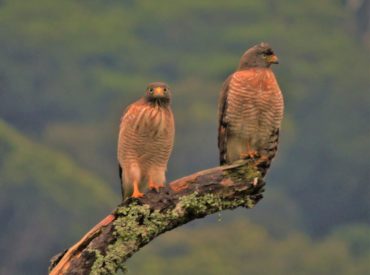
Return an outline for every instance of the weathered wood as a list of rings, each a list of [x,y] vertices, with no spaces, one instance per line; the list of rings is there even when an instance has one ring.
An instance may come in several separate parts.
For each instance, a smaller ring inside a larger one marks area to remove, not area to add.
[[[263,168],[258,169],[252,161],[240,161],[231,165],[218,167],[202,171],[171,182],[168,187],[163,188],[158,192],[152,190],[145,193],[144,197],[137,199],[128,199],[87,233],[81,240],[63,253],[53,257],[49,270],[50,274],[114,274],[119,268],[124,269],[123,263],[142,247],[161,234],[193,220],[227,209],[233,209],[240,206],[250,208],[254,206],[262,197],[264,183],[262,179]]]

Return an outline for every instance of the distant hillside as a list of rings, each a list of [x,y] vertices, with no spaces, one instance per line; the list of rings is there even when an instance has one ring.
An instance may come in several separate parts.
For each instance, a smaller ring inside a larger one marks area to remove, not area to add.
[[[261,41],[269,42],[279,57],[280,64],[274,68],[283,92],[286,104],[280,149],[269,174],[272,183],[299,206],[305,224],[304,231],[322,237],[336,226],[348,223],[368,221],[370,190],[369,186],[370,138],[369,109],[370,104],[369,79],[370,50],[354,30],[357,16],[345,5],[348,1],[322,0],[319,5],[314,1],[232,0],[228,1],[216,0],[209,1],[190,0],[183,2],[163,0],[92,1],[0,0],[0,23],[5,28],[0,28],[0,116],[26,134],[71,155],[78,164],[102,177],[118,191],[115,155],[119,118],[125,106],[143,94],[146,84],[151,81],[160,80],[168,82],[173,89],[173,108],[176,119],[177,133],[174,152],[169,165],[169,179],[217,164],[216,125],[217,99],[222,82],[235,68],[242,53],[249,47]]]
[[[312,1],[236,0],[192,0],[184,1],[152,0],[96,1],[0,0],[0,117],[42,146],[29,141],[2,123],[0,127],[0,216],[4,222],[0,228],[0,274],[23,272],[39,274],[50,254],[69,244],[119,201],[95,175],[102,179],[119,195],[115,155],[119,120],[125,106],[143,94],[146,83],[159,80],[168,82],[173,90],[173,109],[176,120],[176,140],[168,171],[168,178],[173,179],[201,169],[217,165],[217,99],[222,82],[235,68],[242,53],[249,47],[261,41],[270,42],[281,62],[274,68],[285,98],[285,113],[279,151],[268,174],[265,199],[248,214],[274,236],[288,236],[298,228],[314,238],[323,239],[338,227],[358,223],[369,223],[370,203],[370,108],[369,45],[364,43],[358,28],[362,24],[365,1],[333,0]],[[234,211],[226,215],[238,218],[246,214]],[[43,249],[30,251],[35,243]],[[274,252],[280,257],[284,246]],[[66,155],[45,148],[55,148]],[[294,256],[287,254],[287,261]],[[68,234],[60,234],[64,228]]]
[[[92,225],[97,222],[118,203],[118,197],[109,190],[108,186],[85,170],[81,169],[71,160],[63,154],[52,150],[28,140],[0,119],[0,217],[1,223],[0,248],[0,274],[41,274],[46,272],[49,258],[54,254],[66,248]],[[44,266],[44,270],[39,269]]]
[[[145,247],[128,262],[128,275],[165,275],[169,274],[184,275],[239,275],[243,274],[260,275],[285,275],[289,274],[310,275],[328,275],[369,274],[370,266],[369,258],[370,254],[370,227],[362,225],[344,228],[322,240],[316,241],[301,233],[293,232],[285,238],[277,238],[272,236],[262,227],[245,220],[235,221],[226,223],[221,220],[219,223],[208,226],[197,227],[196,230],[182,227],[166,234]]]

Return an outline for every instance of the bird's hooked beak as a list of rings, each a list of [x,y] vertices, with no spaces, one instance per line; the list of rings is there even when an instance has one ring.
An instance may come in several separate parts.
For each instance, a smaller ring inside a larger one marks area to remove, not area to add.
[[[165,95],[164,88],[160,87],[156,87],[154,90],[153,95],[156,97],[164,97]]]
[[[270,55],[266,57],[266,61],[271,64],[279,64],[279,62],[278,58],[275,54],[271,54],[273,55]]]

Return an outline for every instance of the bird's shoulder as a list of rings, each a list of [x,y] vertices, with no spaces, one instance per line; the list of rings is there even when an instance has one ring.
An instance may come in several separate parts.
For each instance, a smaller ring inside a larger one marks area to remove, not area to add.
[[[121,123],[125,122],[123,121],[128,122],[134,120],[137,115],[143,108],[147,106],[146,102],[144,98],[140,98],[140,99],[130,104],[124,109],[121,119]]]
[[[250,69],[246,70],[239,70],[234,72],[230,75],[227,78],[224,82],[222,86],[219,98],[218,107],[219,123],[223,123],[222,122],[225,118],[226,111],[227,109],[227,105],[229,98],[230,94],[230,90],[237,90],[244,89],[249,85],[248,81],[253,79],[256,77],[256,73],[258,73],[253,69]]]
[[[226,110],[228,94],[229,90],[230,83],[232,79],[234,74],[230,74],[223,83],[220,94],[218,104],[218,111],[219,121],[221,124],[221,121],[224,115]]]
[[[251,68],[243,70],[239,70],[233,73],[232,75],[231,82],[233,83],[237,82],[241,82],[257,80],[263,79],[270,78],[274,77],[273,71],[269,68]]]
[[[248,68],[250,69],[237,71],[232,75],[230,82],[230,87],[236,90],[241,89],[253,92],[260,91],[280,91],[274,72],[269,68]]]

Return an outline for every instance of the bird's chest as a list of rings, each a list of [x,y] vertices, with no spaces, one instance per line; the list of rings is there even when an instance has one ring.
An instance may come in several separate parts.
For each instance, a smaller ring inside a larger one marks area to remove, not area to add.
[[[143,112],[138,118],[135,127],[137,134],[143,138],[150,138],[154,141],[162,139],[167,137],[170,133],[170,116],[169,112],[165,109],[157,107],[147,107]]]
[[[266,135],[270,132],[272,128],[277,127],[279,114],[280,112],[277,102],[279,101],[281,96],[278,87],[274,81],[269,75],[256,73],[256,74],[248,75],[248,77],[238,76],[230,81],[228,100],[227,119],[231,131],[235,134],[243,138],[248,138],[251,136],[262,135]]]

